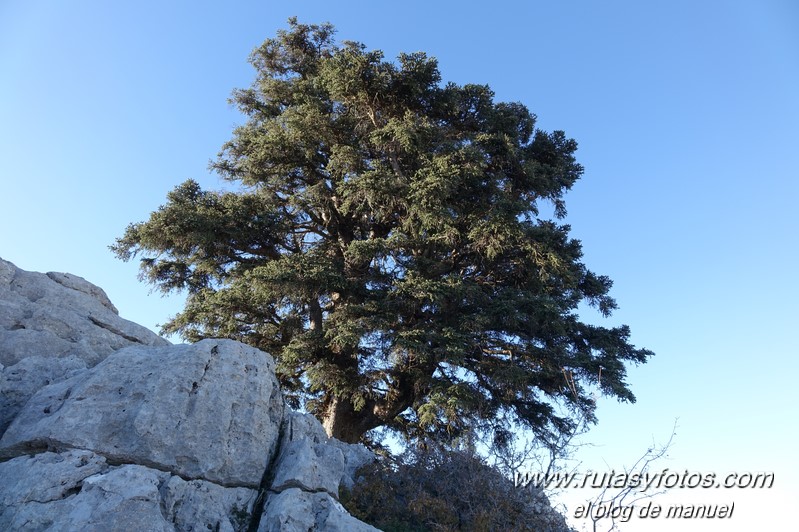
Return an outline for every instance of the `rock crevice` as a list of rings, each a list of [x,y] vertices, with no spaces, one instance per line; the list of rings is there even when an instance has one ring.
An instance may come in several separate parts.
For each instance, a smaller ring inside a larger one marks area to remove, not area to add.
[[[264,352],[231,340],[205,340],[189,345],[173,345],[144,328],[121,318],[103,290],[72,274],[26,272],[0,258],[0,530],[217,530],[224,531],[331,530],[368,531],[377,530],[351,517],[337,501],[339,487],[351,483],[355,468],[375,458],[368,450],[329,439],[315,418],[286,408],[274,371],[274,359]]]

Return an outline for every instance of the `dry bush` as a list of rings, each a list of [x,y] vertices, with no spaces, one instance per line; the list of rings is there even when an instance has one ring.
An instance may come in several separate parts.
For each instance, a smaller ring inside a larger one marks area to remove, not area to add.
[[[397,459],[384,459],[360,469],[355,487],[342,495],[342,502],[354,516],[387,532],[456,531],[504,531],[508,530],[552,532],[568,531],[564,518],[550,507],[543,493],[534,489],[515,488],[511,481],[494,468],[484,463],[480,457],[468,452],[443,450],[439,448],[422,448],[408,451]]]

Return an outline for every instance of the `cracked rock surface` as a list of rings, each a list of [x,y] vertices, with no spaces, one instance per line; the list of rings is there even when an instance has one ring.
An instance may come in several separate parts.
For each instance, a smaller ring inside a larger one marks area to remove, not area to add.
[[[273,469],[273,478],[264,506],[258,532],[294,531],[301,532],[312,530],[365,532],[379,530],[352,517],[338,501],[340,487],[351,487],[356,470],[361,466],[375,459],[374,455],[362,445],[350,445],[328,437],[319,421],[309,414],[303,414],[289,410],[286,414],[281,445]]]
[[[88,451],[73,450],[60,453],[44,453],[16,458],[0,464],[0,478],[6,479],[0,492],[0,530],[44,530],[129,531],[219,530],[223,531],[246,530],[256,491],[244,488],[227,488],[203,481],[186,481],[164,472],[137,465],[110,466],[103,457]]]
[[[75,371],[94,366],[116,350],[133,345],[169,345],[169,342],[143,327],[120,317],[116,309],[102,289],[75,275],[51,272],[47,274],[24,271],[0,257],[0,434],[27,401],[40,387],[74,375]]]
[[[373,532],[377,529],[352,517],[331,495],[325,492],[312,493],[296,488],[291,488],[269,497],[257,532],[304,532],[312,530],[335,532]]]
[[[337,499],[340,487],[351,487],[352,480],[357,469],[368,462],[374,460],[374,455],[362,445],[350,445],[328,437],[319,421],[311,415],[288,411],[286,417],[283,442],[275,469],[271,491],[278,492],[294,487],[310,492],[326,492]]]
[[[12,366],[25,358],[36,355],[51,358],[75,356],[84,361],[88,367],[94,366],[114,351],[130,345],[169,345],[169,342],[142,326],[121,318],[102,289],[79,277],[69,274],[27,272],[0,258],[0,365]]]
[[[350,516],[337,500],[339,487],[351,485],[355,469],[375,457],[367,449],[328,438],[317,419],[285,408],[270,355],[231,340],[204,340],[191,345],[172,345],[144,328],[120,318],[102,289],[72,274],[42,274],[26,272],[0,258],[0,530],[129,531],[377,530]]]
[[[0,457],[7,457],[38,450],[75,448],[91,450],[115,462],[141,464],[191,479],[204,479],[224,485],[258,487],[265,468],[276,449],[283,412],[283,401],[274,372],[274,362],[270,356],[254,348],[229,340],[204,340],[195,344],[160,347],[134,346],[117,351],[92,369],[42,389],[30,399],[0,439]]]

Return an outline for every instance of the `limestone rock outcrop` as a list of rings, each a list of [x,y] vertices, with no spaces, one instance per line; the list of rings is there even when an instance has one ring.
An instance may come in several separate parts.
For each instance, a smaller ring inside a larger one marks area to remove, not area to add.
[[[28,399],[41,387],[72,376],[76,372],[95,366],[113,352],[128,346],[167,346],[169,342],[143,327],[120,317],[116,309],[102,289],[75,275],[53,272],[46,274],[24,271],[0,257],[0,433],[2,433]]]
[[[339,488],[351,484],[355,469],[374,458],[364,447],[349,445],[328,438],[316,418],[286,409],[274,372],[274,361],[268,354],[230,340],[206,340],[190,345],[173,345],[144,328],[120,318],[103,290],[74,275],[26,273],[0,258],[0,530],[138,530],[142,531],[217,530],[223,531],[330,530],[372,531],[376,529],[350,516],[338,501]]]
[[[81,530],[103,532],[110,530],[172,531],[177,530],[211,530],[230,531],[247,529],[257,491],[240,487],[226,487],[200,480],[187,481],[165,472],[134,464],[110,466],[105,458],[89,451],[71,450],[60,453],[47,452],[29,456],[21,456],[0,464],[0,472],[4,480],[0,489],[0,527],[4,530]]]
[[[352,517],[335,499],[325,492],[316,493],[304,491],[298,488],[291,488],[269,497],[257,532],[300,531],[353,532],[369,532],[379,530]]]
[[[324,491],[336,497],[341,487],[349,488],[358,468],[373,458],[372,454],[364,446],[350,445],[328,437],[320,423],[312,415],[289,411],[286,416],[282,447],[275,470],[272,486],[273,491],[281,491],[291,488],[298,488],[311,492],[319,492]]]
[[[54,358],[76,356],[91,368],[113,352],[131,345],[169,345],[169,342],[143,327],[120,317],[103,290],[81,278],[70,274],[55,273],[43,274],[21,270],[9,262],[0,260],[0,364],[7,367],[33,355]]]
[[[190,479],[203,479],[217,483],[258,488],[269,459],[276,451],[284,408],[271,357],[249,346],[228,340],[205,340],[195,344],[160,347],[133,346],[117,351],[90,370],[42,389],[30,399],[0,440],[0,457],[57,448],[91,450],[115,462],[146,465]]]

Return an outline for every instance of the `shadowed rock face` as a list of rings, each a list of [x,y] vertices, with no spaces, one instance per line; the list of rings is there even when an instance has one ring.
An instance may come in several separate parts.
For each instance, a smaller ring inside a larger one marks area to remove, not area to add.
[[[270,355],[230,340],[205,340],[192,345],[172,345],[141,326],[121,319],[103,291],[79,277],[68,274],[42,274],[26,272],[0,258],[0,530],[340,530],[364,531],[377,530],[351,517],[338,502],[338,488],[351,483],[355,469],[374,458],[367,449],[329,439],[315,418],[285,409]]]

